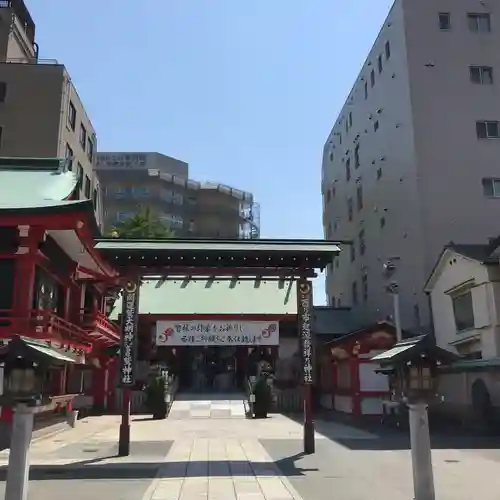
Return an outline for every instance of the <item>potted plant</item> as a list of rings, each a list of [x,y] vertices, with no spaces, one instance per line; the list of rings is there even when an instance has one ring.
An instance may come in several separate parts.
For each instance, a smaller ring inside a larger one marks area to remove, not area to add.
[[[167,381],[165,377],[161,375],[153,375],[150,379],[146,388],[146,406],[153,414],[153,419],[162,419],[166,418],[168,409],[167,406]]]
[[[255,401],[254,404],[254,415],[256,419],[267,418],[268,414],[271,404],[272,397],[271,393],[271,389],[268,383],[266,376],[262,375],[257,379],[254,388]]]

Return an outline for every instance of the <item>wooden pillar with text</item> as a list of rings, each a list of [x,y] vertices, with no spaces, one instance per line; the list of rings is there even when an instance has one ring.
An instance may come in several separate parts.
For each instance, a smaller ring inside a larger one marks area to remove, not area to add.
[[[131,401],[131,391],[136,382],[136,368],[138,336],[139,281],[137,280],[128,280],[123,289],[123,294],[121,324],[121,337],[119,375],[119,385],[123,392],[122,405],[122,417],[119,434],[119,456],[128,456],[130,453],[130,423]]]
[[[311,454],[315,452],[315,435],[313,413],[313,396],[312,391],[313,387],[314,359],[312,330],[311,327],[312,303],[312,284],[309,280],[303,279],[297,280],[298,322],[298,331],[299,335],[302,364],[303,407],[304,411],[303,436],[304,454]]]

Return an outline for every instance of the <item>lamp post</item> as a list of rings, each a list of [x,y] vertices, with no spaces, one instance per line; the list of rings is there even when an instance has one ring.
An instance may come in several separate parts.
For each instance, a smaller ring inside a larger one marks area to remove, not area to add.
[[[396,330],[396,336],[397,342],[402,341],[402,332],[400,314],[399,291],[399,283],[392,279],[397,270],[397,262],[399,261],[399,257],[391,257],[383,266],[383,272],[384,276],[388,282],[386,285],[386,291],[393,297],[393,308],[394,322]]]

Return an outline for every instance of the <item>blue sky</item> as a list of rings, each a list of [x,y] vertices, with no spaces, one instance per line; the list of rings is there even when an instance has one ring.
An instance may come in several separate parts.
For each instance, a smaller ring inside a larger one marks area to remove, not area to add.
[[[252,192],[261,205],[261,237],[319,238],[323,237],[320,187],[322,148],[330,129],[391,5],[393,0],[140,0],[104,0],[89,2],[61,0],[25,0],[36,23],[40,57],[57,59],[66,65],[97,131],[99,150],[158,151],[189,162],[191,176],[199,180],[219,181]],[[318,285],[315,303],[323,302],[322,286]]]

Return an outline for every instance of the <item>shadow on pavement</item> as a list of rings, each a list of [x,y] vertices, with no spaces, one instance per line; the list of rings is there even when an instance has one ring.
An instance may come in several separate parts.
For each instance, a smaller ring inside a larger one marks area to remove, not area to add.
[[[273,462],[221,461],[167,462],[143,462],[99,464],[101,460],[117,458],[114,456],[88,460],[64,465],[30,466],[29,481],[72,480],[104,480],[165,478],[204,477],[225,477],[229,476],[238,477],[252,477],[256,475],[271,477],[283,475],[281,471],[286,471],[286,476],[302,476],[306,473],[318,469],[303,469],[295,466],[295,461],[301,458],[301,453]],[[7,472],[7,467],[3,465],[0,469],[0,482],[6,480]]]
[[[342,414],[316,416],[315,423],[315,430],[328,439],[352,450],[410,450],[409,430],[390,427],[381,423],[378,419],[366,418],[357,418]],[[472,450],[500,449],[500,436],[488,436],[471,433],[450,427],[448,431],[442,429],[431,431],[431,444],[433,449],[449,449]],[[297,414],[285,415],[298,423],[302,423],[302,416]],[[355,432],[350,432],[344,427],[350,427]],[[356,430],[358,435],[349,436],[349,434],[356,434]]]

